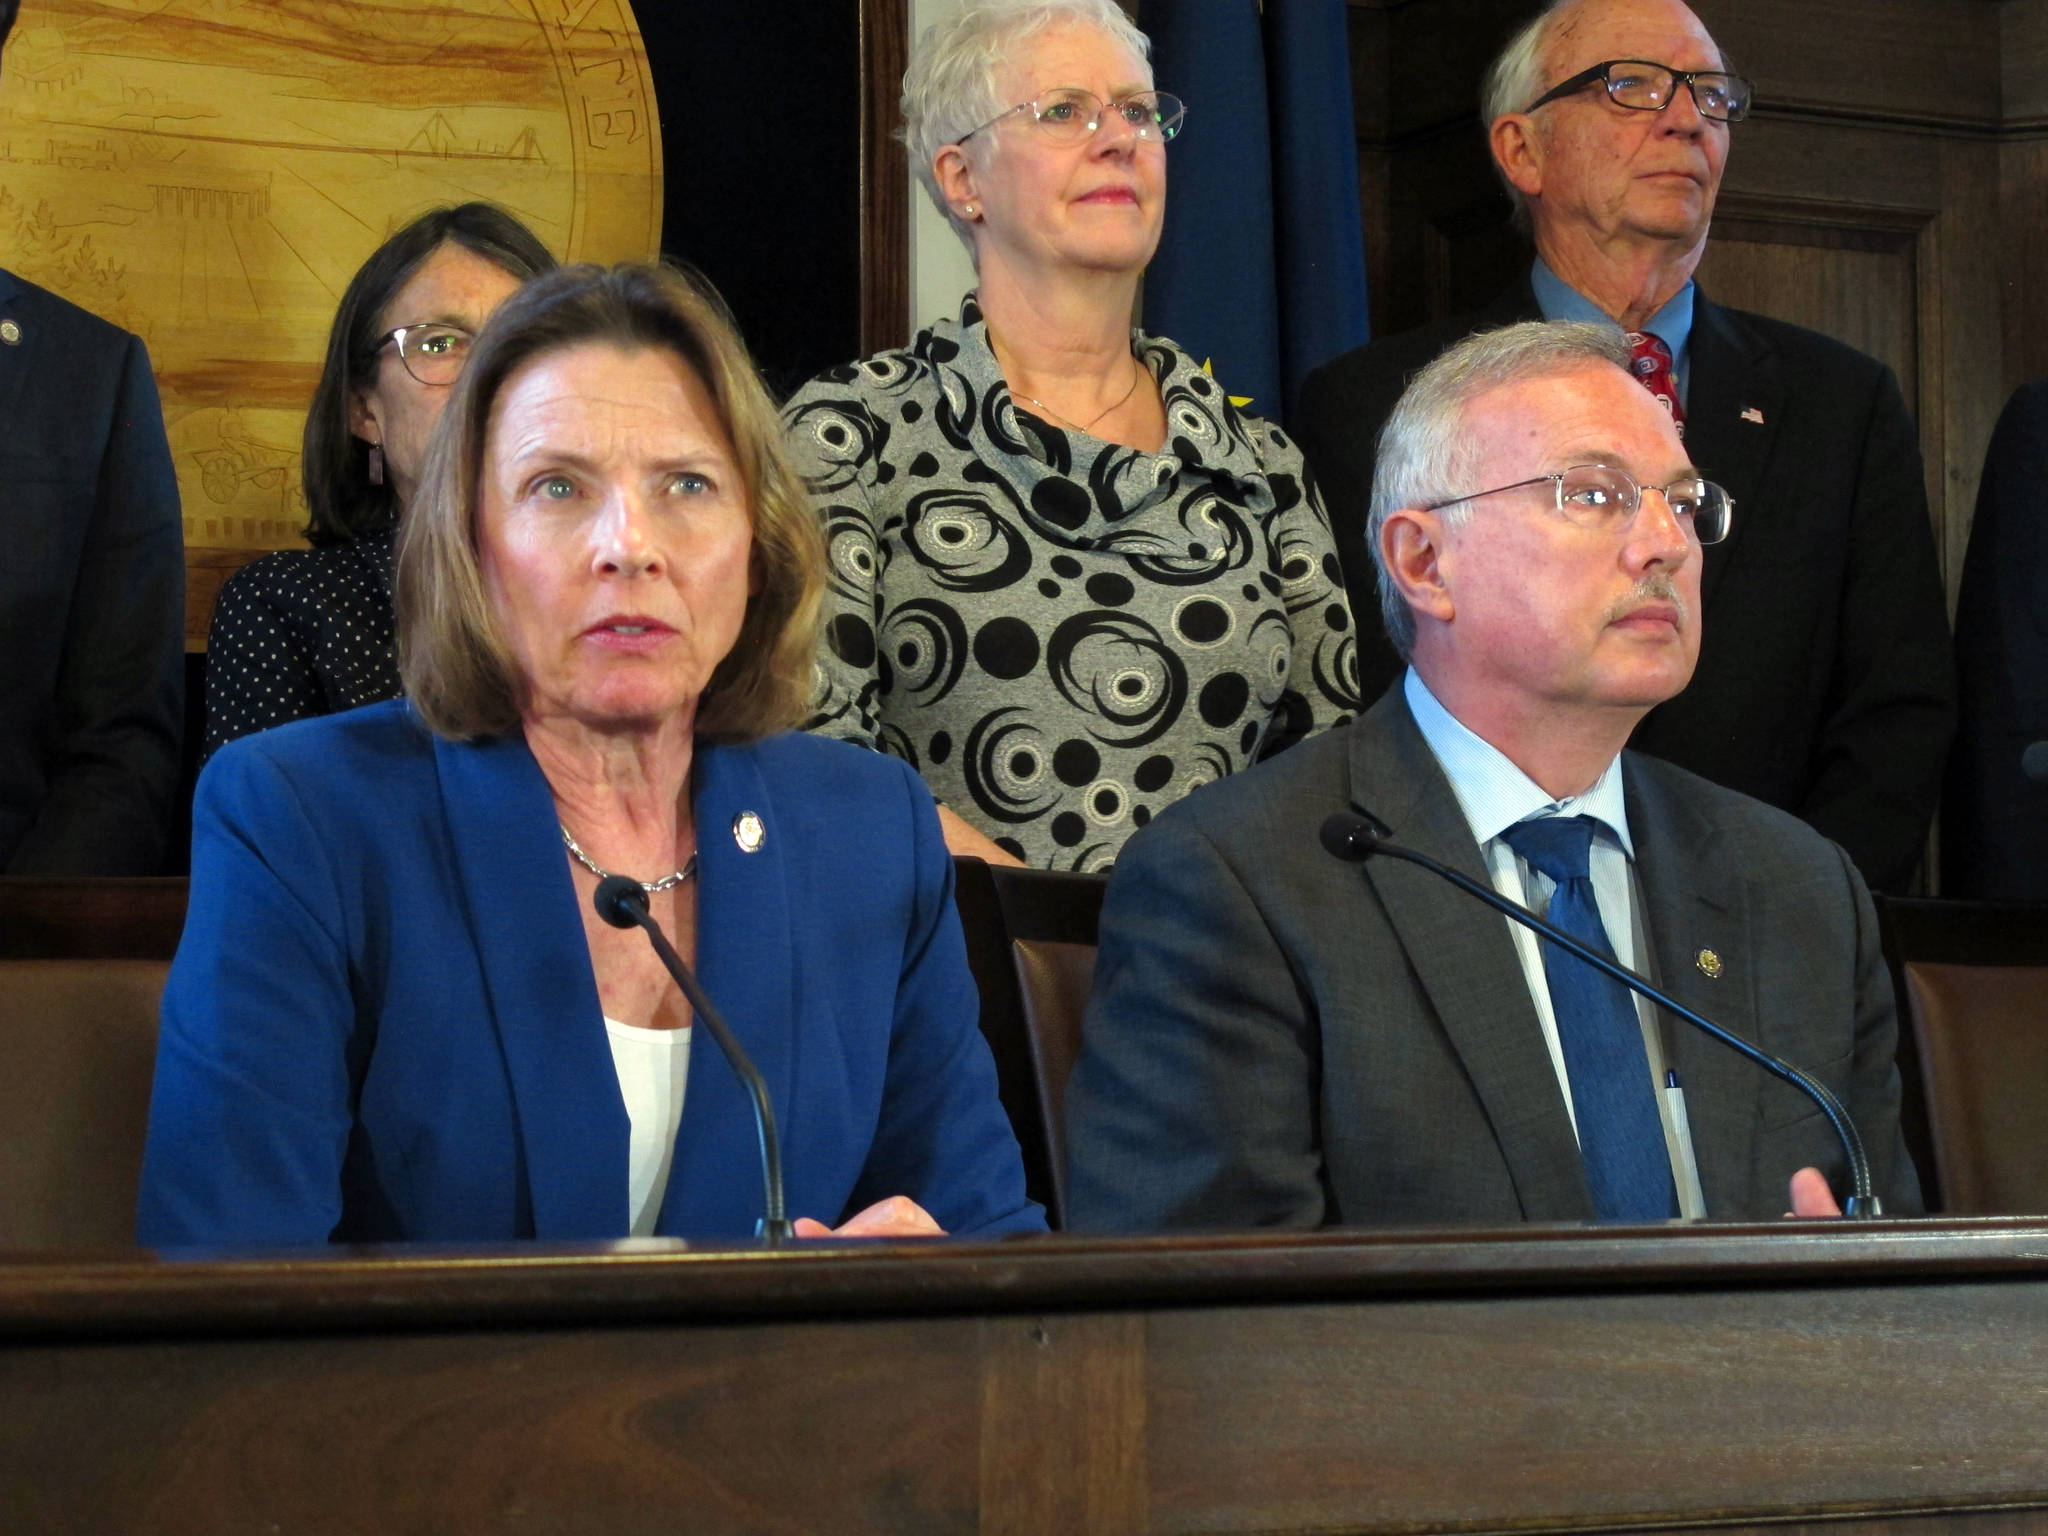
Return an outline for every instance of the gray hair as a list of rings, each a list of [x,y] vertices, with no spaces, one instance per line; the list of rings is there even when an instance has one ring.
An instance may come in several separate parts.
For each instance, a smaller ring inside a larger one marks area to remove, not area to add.
[[[1006,56],[1022,39],[1058,24],[1094,25],[1142,61],[1149,59],[1149,41],[1115,0],[963,0],[954,12],[928,27],[914,49],[903,79],[901,106],[910,169],[970,252],[974,250],[971,225],[955,216],[945,199],[932,169],[937,152],[1017,103],[998,100],[997,72]]]
[[[1488,69],[1482,88],[1481,105],[1482,122],[1489,134],[1493,123],[1503,116],[1523,112],[1544,90],[1543,51],[1554,19],[1571,0],[1549,0],[1542,10],[1515,33]],[[1514,225],[1526,235],[1533,229],[1526,196],[1509,180],[1503,167],[1494,159],[1493,168],[1513,204]]]
[[[1503,116],[1524,112],[1546,89],[1544,53],[1558,15],[1577,0],[1548,0],[1537,15],[1516,31],[1488,69],[1481,92],[1481,119],[1490,136],[1491,126]],[[1525,235],[1533,234],[1533,221],[1526,197],[1508,178],[1503,167],[1495,159],[1494,169],[1513,205],[1514,225]],[[1716,47],[1722,69],[1730,67],[1717,42]]]
[[[1412,611],[1387,572],[1381,547],[1382,528],[1393,511],[1426,507],[1475,490],[1469,483],[1481,454],[1464,429],[1464,413],[1478,397],[1500,388],[1566,373],[1589,363],[1609,363],[1627,372],[1632,352],[1620,327],[1604,323],[1533,321],[1471,335],[1444,352],[1414,377],[1391,413],[1380,437],[1365,540],[1376,571],[1382,620],[1386,634],[1404,661],[1411,656],[1416,632]],[[1442,521],[1455,528],[1469,516],[1469,503],[1455,503],[1442,509]]]

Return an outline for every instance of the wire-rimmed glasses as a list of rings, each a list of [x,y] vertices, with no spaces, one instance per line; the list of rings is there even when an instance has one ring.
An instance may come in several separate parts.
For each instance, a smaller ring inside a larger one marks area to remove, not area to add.
[[[423,323],[395,328],[380,339],[373,350],[380,353],[386,345],[394,345],[407,372],[421,384],[440,386],[452,385],[461,372],[474,339],[473,333],[465,328],[445,323]]]
[[[1753,98],[1753,83],[1740,75],[1717,71],[1681,71],[1649,60],[1609,60],[1595,65],[1561,82],[1523,110],[1530,113],[1550,102],[1573,94],[1597,80],[1616,104],[1632,110],[1661,111],[1674,99],[1679,84],[1686,85],[1702,118],[1729,123],[1740,121],[1748,114]]]
[[[1698,476],[1683,476],[1662,487],[1645,487],[1626,471],[1604,464],[1573,465],[1566,470],[1435,502],[1419,510],[1430,511],[1547,482],[1554,486],[1556,511],[1576,525],[1596,531],[1616,531],[1633,520],[1645,489],[1656,490],[1664,498],[1674,518],[1691,531],[1701,545],[1716,544],[1726,537],[1732,524],[1733,500],[1723,488]]]
[[[952,141],[957,145],[1012,115],[1029,113],[1037,129],[1055,142],[1072,143],[1094,136],[1109,115],[1118,115],[1140,140],[1166,142],[1178,134],[1185,115],[1185,104],[1176,95],[1154,91],[1133,92],[1108,101],[1081,87],[1057,87],[1040,94],[1036,99],[1012,106]]]

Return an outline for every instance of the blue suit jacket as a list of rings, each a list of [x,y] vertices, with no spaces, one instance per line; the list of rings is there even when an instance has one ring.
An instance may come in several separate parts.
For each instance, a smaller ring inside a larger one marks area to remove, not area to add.
[[[627,1233],[628,1127],[548,786],[521,736],[460,744],[433,738],[401,700],[257,734],[229,745],[210,764],[198,789],[190,914],[167,990],[142,1190],[139,1236],[147,1244],[619,1238]],[[952,1233],[1042,1229],[1042,1212],[1025,1199],[1019,1150],[1000,1106],[951,893],[952,872],[928,792],[903,763],[839,743],[789,734],[748,746],[698,745],[693,802],[700,843],[699,976],[767,1080],[783,1135],[789,1212],[833,1222],[887,1194],[909,1194]],[[746,1096],[709,1039],[697,1041],[658,1233],[691,1237],[750,1236],[763,1200],[756,1137]],[[744,852],[730,829],[749,810],[767,831],[758,852]]]

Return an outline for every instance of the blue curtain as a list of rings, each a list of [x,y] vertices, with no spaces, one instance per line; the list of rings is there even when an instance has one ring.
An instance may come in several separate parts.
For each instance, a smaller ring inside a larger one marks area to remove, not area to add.
[[[1368,339],[1366,284],[1344,0],[1144,0],[1139,19],[1152,41],[1155,80],[1189,105],[1183,132],[1168,147],[1167,212],[1161,244],[1146,277],[1143,320],[1146,330],[1173,338],[1199,360],[1211,360],[1218,381],[1253,412],[1284,421],[1307,372]]]

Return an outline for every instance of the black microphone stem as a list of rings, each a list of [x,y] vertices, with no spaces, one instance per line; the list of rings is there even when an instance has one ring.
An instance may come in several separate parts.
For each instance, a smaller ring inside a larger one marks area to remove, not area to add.
[[[1383,824],[1368,813],[1357,812],[1363,827],[1333,833],[1331,824],[1350,820],[1341,813],[1324,824],[1324,845],[1340,857],[1352,860],[1383,854],[1431,871],[1640,995],[1661,1006],[1812,1098],[1827,1116],[1843,1146],[1849,1167],[1852,1192],[1843,1214],[1857,1218],[1875,1218],[1882,1214],[1881,1202],[1874,1193],[1867,1156],[1857,1130],[1845,1107],[1829,1088],[1800,1069],[1763,1050],[1678,1002],[1612,959],[1597,952],[1576,937],[1504,897],[1500,893],[1429,856],[1397,844],[1379,834]]]
[[[778,1247],[794,1235],[786,1214],[781,1152],[772,1105],[764,1080],[690,970],[671,945],[649,912],[644,892],[627,877],[614,876],[601,883],[596,899],[600,915],[614,926],[625,926],[620,917],[643,929],[655,951],[749,1094],[755,1114],[763,1172],[764,1196],[759,1232],[769,1247]],[[633,887],[631,891],[607,889],[617,880]]]

